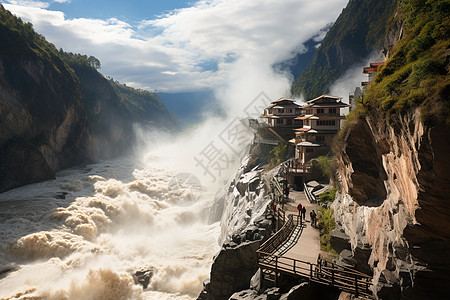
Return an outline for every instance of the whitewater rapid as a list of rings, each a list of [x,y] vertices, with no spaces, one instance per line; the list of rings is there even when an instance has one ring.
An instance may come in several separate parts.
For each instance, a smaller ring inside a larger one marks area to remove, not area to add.
[[[220,232],[219,223],[207,224],[208,210],[214,195],[204,187],[197,186],[176,176],[181,172],[175,168],[168,168],[152,159],[138,162],[130,156],[113,160],[59,172],[56,179],[23,187],[0,194],[0,299],[87,299],[191,299],[197,297],[202,288],[202,281],[208,277],[213,256],[219,249],[217,241]],[[135,282],[132,275],[139,270],[149,271],[153,274],[146,290]]]

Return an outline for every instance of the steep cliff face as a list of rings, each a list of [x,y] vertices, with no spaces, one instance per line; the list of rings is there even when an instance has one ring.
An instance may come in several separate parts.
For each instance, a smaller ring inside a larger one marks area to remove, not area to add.
[[[92,160],[97,160],[100,158],[106,158],[116,156],[124,152],[133,141],[131,115],[124,106],[114,88],[108,80],[95,69],[88,65],[71,63],[70,65],[73,69],[79,79],[80,84],[81,98],[91,130],[91,134],[89,138],[89,152],[85,154]]]
[[[152,123],[153,127],[172,129],[177,128],[176,121],[159,100],[156,94],[123,86],[120,90],[119,83],[108,80],[96,69],[101,65],[97,59],[83,55],[59,51],[42,36],[35,32],[31,24],[25,23],[15,17],[0,4],[0,82],[0,192],[23,185],[55,177],[56,171],[79,164],[117,156],[129,149],[134,140],[133,123]]]
[[[12,60],[0,57],[0,155],[2,162],[0,166],[0,191],[16,187],[23,184],[54,177],[54,171],[70,166],[75,162],[83,162],[83,155],[89,131],[80,99],[81,95],[77,87],[77,79],[72,73],[63,68],[56,68],[57,65],[25,58]],[[64,65],[62,61],[54,58],[57,64]]]
[[[333,204],[337,226],[331,237],[332,246],[341,251],[340,261],[354,264],[362,271],[373,273],[378,284],[377,291],[380,298],[435,299],[449,298],[450,270],[450,260],[447,254],[450,249],[449,219],[450,207],[449,199],[450,191],[450,161],[448,155],[450,151],[450,108],[448,100],[450,62],[448,33],[439,29],[448,27],[450,22],[448,1],[401,1],[398,11],[390,22],[390,29],[385,38],[384,49],[387,59],[352,113],[334,148],[339,163],[338,180],[341,192]],[[392,284],[390,289],[383,282]]]
[[[328,92],[329,87],[352,66],[355,64],[361,63],[365,60],[372,54],[379,51],[386,33],[386,23],[390,17],[394,14],[397,4],[397,0],[350,0],[347,6],[342,12],[327,34],[316,52],[311,64],[303,70],[299,77],[295,80],[290,91],[294,95],[303,95],[308,99],[314,98],[321,94]]]
[[[446,254],[450,249],[449,231],[450,227],[450,207],[448,200],[450,193],[450,178],[448,153],[450,153],[450,128],[444,123],[436,124],[432,127],[424,125],[421,119],[419,109],[414,109],[401,116],[392,116],[388,122],[384,117],[373,112],[358,120],[347,132],[343,140],[342,151],[337,154],[341,164],[338,169],[341,193],[333,204],[338,231],[348,236],[353,254],[360,268],[367,271],[372,270],[375,278],[400,286],[404,297],[426,298],[434,296],[441,297],[448,294],[450,259]],[[386,297],[382,290],[379,295]]]
[[[232,293],[250,288],[250,282],[258,268],[256,251],[264,240],[270,236],[273,222],[271,214],[267,213],[266,208],[270,201],[267,195],[266,187],[263,178],[263,173],[262,169],[245,172],[249,159],[246,158],[227,189],[217,195],[211,214],[215,217],[210,221],[217,221],[217,217],[221,215],[221,234],[219,238],[219,244],[223,246],[214,259],[211,271],[210,281],[206,284],[204,290],[198,299],[209,300],[222,300],[229,299]]]

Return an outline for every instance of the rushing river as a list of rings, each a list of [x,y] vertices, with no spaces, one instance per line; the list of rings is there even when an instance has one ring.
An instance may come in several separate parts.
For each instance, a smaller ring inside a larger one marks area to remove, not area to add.
[[[219,249],[217,242],[220,229],[218,223],[207,225],[207,214],[214,192],[198,186],[188,178],[176,176],[181,172],[172,166],[166,166],[158,156],[152,155],[140,160],[127,157],[58,172],[56,179],[23,187],[0,194],[0,299],[80,299],[189,299],[197,297],[202,288],[202,281],[208,277],[213,256]],[[151,278],[146,289],[135,283],[132,274],[140,270],[149,272]]]

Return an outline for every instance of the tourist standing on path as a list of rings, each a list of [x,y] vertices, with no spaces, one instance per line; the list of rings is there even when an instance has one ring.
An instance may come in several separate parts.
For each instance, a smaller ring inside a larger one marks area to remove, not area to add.
[[[311,223],[311,225],[315,227],[317,226],[316,221],[316,214],[314,210],[313,209],[310,213]]]
[[[299,203],[297,207],[298,211],[298,217],[300,225],[302,225],[302,210],[303,208],[301,204]]]
[[[301,211],[302,219],[304,219],[306,222],[306,215],[305,217],[306,213],[306,207],[305,209],[304,205]]]

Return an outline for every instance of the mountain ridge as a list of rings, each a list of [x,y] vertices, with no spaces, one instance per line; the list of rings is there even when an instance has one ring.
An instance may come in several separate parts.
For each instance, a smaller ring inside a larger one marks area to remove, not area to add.
[[[350,0],[346,8],[345,7],[336,21],[331,27],[316,52],[311,64],[303,70],[299,77],[294,80],[291,89],[291,95],[296,96],[302,95],[307,99],[311,99],[328,92],[331,85],[349,69],[352,65],[363,63],[374,52],[380,51],[387,30],[386,25],[388,21],[392,16],[397,6],[397,0],[384,0],[376,1],[364,0],[360,1],[354,0]]]
[[[147,123],[151,122],[152,126],[173,130],[178,128],[177,120],[165,107],[156,95],[131,88],[122,86],[105,78],[98,70],[100,63],[96,58],[78,54],[68,53],[58,49],[41,35],[34,31],[32,24],[24,22],[10,13],[0,3],[0,37],[2,41],[0,45],[0,192],[23,185],[47,179],[54,178],[56,171],[76,165],[113,157],[122,154],[131,149],[133,142],[133,123]],[[137,102],[140,108],[135,108]]]

